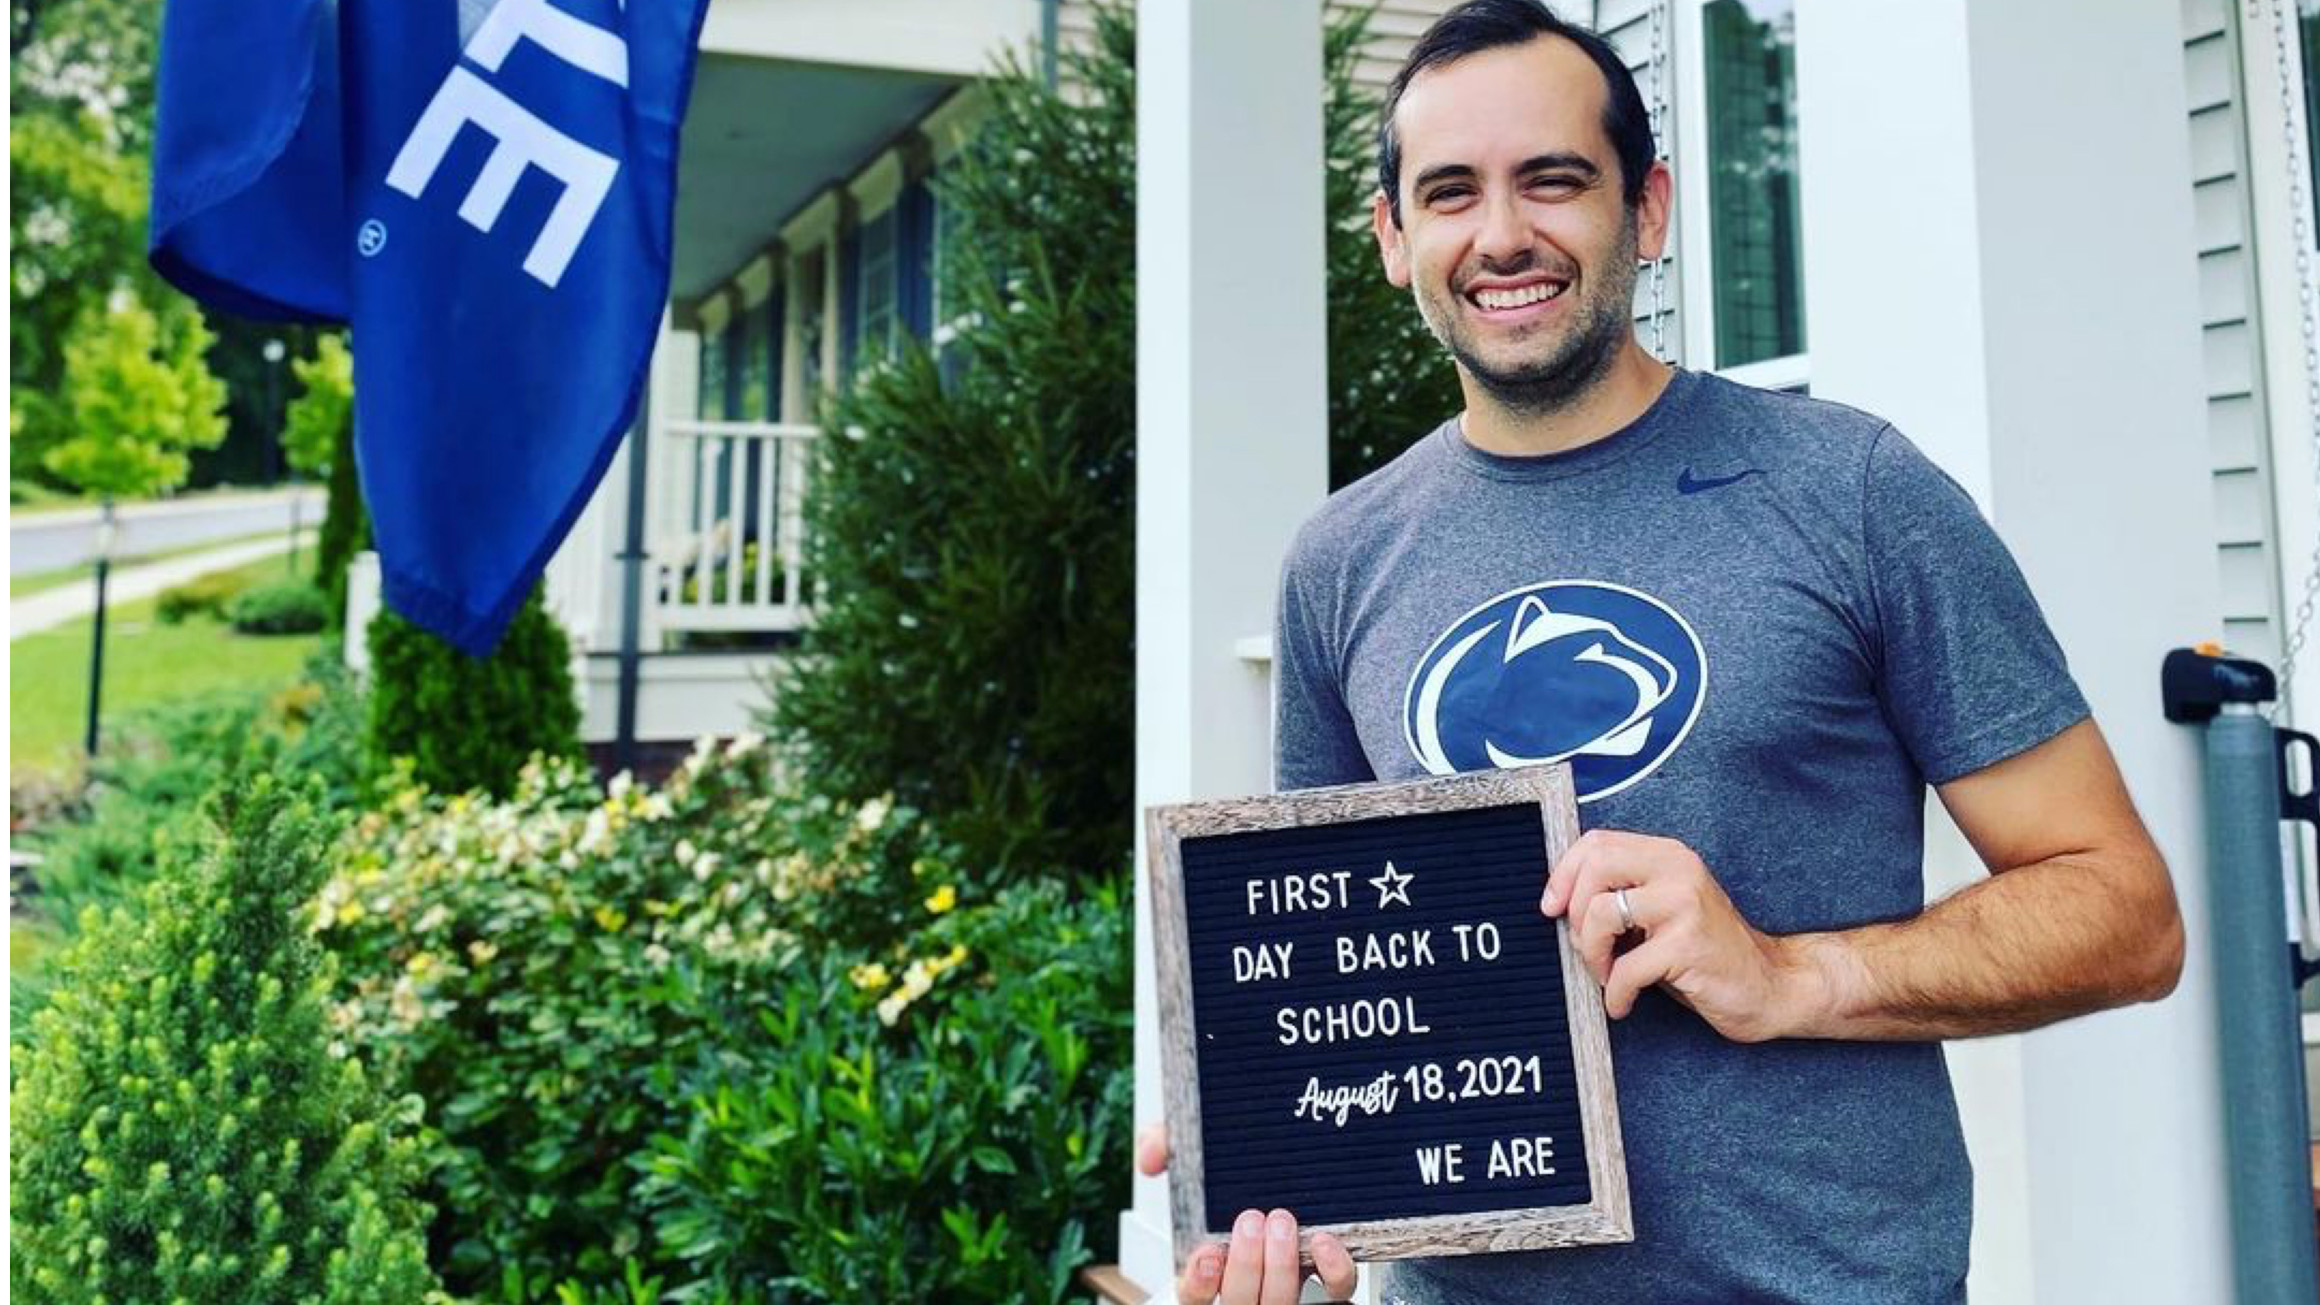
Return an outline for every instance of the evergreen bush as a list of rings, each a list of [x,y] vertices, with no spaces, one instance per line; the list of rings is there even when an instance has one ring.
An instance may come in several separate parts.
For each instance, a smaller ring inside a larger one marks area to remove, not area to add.
[[[177,625],[194,616],[204,614],[223,618],[228,604],[243,592],[247,578],[240,572],[226,571],[198,577],[162,591],[156,601],[156,615],[163,624]]]
[[[304,473],[326,475],[327,500],[316,551],[316,583],[327,597],[330,627],[343,626],[347,568],[356,554],[369,545],[369,524],[361,496],[353,444],[354,374],[351,355],[340,335],[324,335],[318,340],[315,356],[292,365],[304,389],[285,414],[284,447],[293,466]]]
[[[325,516],[316,543],[317,583],[327,594],[332,628],[344,628],[349,568],[356,555],[370,547],[371,537],[367,511],[360,492],[351,421],[339,436],[328,474]]]
[[[326,809],[342,813],[368,794],[362,736],[363,699],[335,658],[325,653],[312,661],[300,683],[273,695],[231,689],[160,705],[130,715],[93,766],[82,797],[22,832],[19,842],[39,856],[20,892],[14,921],[17,939],[34,943],[33,951],[15,956],[11,976],[12,1039],[23,1041],[33,1032],[32,1014],[44,1004],[54,976],[48,960],[72,940],[85,913],[133,904],[165,862],[199,841],[209,826],[201,805],[222,784],[262,768],[311,783]]]
[[[326,962],[301,910],[322,877],[328,828],[299,790],[263,774],[219,790],[216,807],[222,839],[167,865],[137,905],[93,919],[63,961],[58,986],[32,1040],[17,1049],[12,1104],[10,1286],[22,1299],[49,1302],[163,1301],[241,1305],[306,1301],[408,1305],[434,1292],[421,1232],[426,1212],[410,1195],[416,1151],[407,1133],[413,1103],[390,1107],[369,1084],[359,1061],[337,1056],[325,1016]]]
[[[329,617],[326,595],[304,579],[265,585],[243,592],[228,603],[226,614],[233,628],[240,633],[265,635],[314,633],[326,628]]]
[[[572,678],[570,644],[536,592],[520,609],[490,657],[472,658],[385,608],[373,622],[368,633],[372,664],[369,749],[377,770],[407,762],[418,783],[446,794],[481,789],[502,797],[511,792],[521,769],[532,756],[579,757],[579,711]]]
[[[1130,846],[1133,756],[1135,318],[1134,291],[1134,35],[1127,11],[1101,6],[1091,49],[1060,51],[1061,87],[1050,87],[1031,63],[1009,62],[987,82],[991,108],[974,144],[936,176],[948,232],[942,254],[944,313],[958,328],[938,364],[913,343],[861,371],[825,414],[810,528],[818,608],[802,659],[775,688],[774,728],[801,747],[814,782],[855,801],[889,789],[936,816],[976,860],[1036,870],[1113,868]],[[1332,478],[1340,485],[1390,457],[1459,407],[1455,374],[1403,295],[1383,279],[1369,226],[1378,100],[1353,81],[1368,14],[1334,19],[1325,37]]]
[[[1067,94],[1046,84],[1035,65],[1013,56],[985,83],[991,107],[974,143],[935,178],[949,233],[942,251],[944,314],[959,325],[940,366],[912,341],[889,360],[866,367],[825,415],[809,528],[818,607],[801,664],[775,690],[775,728],[804,747],[806,771],[835,795],[858,801],[891,789],[905,802],[937,813],[979,862],[1111,869],[1127,851],[1132,790],[1134,326],[1134,35],[1125,12],[1100,7],[1092,50],[1059,52]]]

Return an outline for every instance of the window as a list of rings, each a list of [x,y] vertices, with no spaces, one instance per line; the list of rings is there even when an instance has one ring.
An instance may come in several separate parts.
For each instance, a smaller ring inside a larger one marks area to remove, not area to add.
[[[772,354],[769,338],[771,331],[770,309],[776,296],[770,295],[744,315],[738,348],[739,358],[737,367],[739,390],[737,410],[732,415],[741,420],[762,421],[769,419],[769,403],[773,390],[770,372]]]
[[[1795,0],[1690,0],[1689,44],[1678,47],[1680,114],[1677,143],[1682,190],[1691,196],[1678,253],[1678,273],[1683,281],[1686,359],[1756,385],[1802,389],[1809,378],[1804,306],[1795,65]]]

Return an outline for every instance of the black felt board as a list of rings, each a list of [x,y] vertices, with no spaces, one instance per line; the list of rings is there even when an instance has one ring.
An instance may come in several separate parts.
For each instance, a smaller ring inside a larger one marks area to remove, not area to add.
[[[1241,1209],[1287,1207],[1310,1225],[1589,1203],[1592,1197],[1555,927],[1538,912],[1548,864],[1538,805],[1525,803],[1183,839],[1182,862],[1204,1152],[1207,1232],[1225,1232]],[[1331,1022],[1301,1012],[1366,1001],[1399,1009],[1429,1031],[1305,1043],[1309,1026],[1328,1036]],[[1310,1087],[1354,1089],[1383,1077],[1393,1090],[1390,1113],[1351,1107],[1341,1125],[1296,1114]],[[1401,935],[1413,963],[1423,929],[1433,964],[1340,973],[1338,937],[1349,937],[1360,955],[1369,936]],[[1273,912],[1287,894],[1262,892],[1252,915],[1249,883],[1323,875],[1329,908]],[[1419,1151],[1458,1144],[1463,1182],[1425,1182]],[[1287,977],[1236,977],[1236,945],[1246,975],[1257,949],[1292,944]],[[1483,930],[1471,930],[1464,960],[1454,925],[1496,927],[1497,958],[1482,960]],[[1390,863],[1406,880],[1406,901],[1380,906],[1392,882],[1373,884]],[[1292,1008],[1299,1041],[1284,1047],[1280,1011]],[[1439,1096],[1423,1068],[1439,1066]],[[1504,1172],[1492,1175],[1494,1145]]]

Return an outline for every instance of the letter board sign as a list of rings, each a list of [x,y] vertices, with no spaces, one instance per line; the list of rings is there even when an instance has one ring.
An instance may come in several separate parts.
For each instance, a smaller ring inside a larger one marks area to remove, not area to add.
[[[1633,1234],[1600,989],[1573,952],[1566,927],[1538,911],[1548,866],[1579,832],[1569,770],[1561,764],[1392,784],[1361,785],[1153,808],[1146,814],[1177,1261],[1226,1234],[1239,1210],[1289,1208],[1306,1232],[1333,1231],[1358,1260],[1396,1259],[1630,1241]]]

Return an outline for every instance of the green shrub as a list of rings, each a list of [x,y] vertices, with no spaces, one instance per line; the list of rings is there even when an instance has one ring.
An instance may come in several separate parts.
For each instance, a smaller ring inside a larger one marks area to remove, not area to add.
[[[719,1191],[702,1167],[736,1139],[713,1130],[672,1151],[666,1140],[694,1137],[697,1103],[769,1075],[794,1085],[827,1047],[879,1042],[899,1084],[940,1077],[988,1051],[993,1069],[934,1098],[988,1164],[1014,1163],[1039,1194],[988,1207],[979,1173],[925,1170],[926,1193],[909,1210],[939,1237],[948,1205],[1005,1210],[1044,1266],[1058,1247],[1095,1248],[1104,1238],[1064,1231],[1073,1216],[1106,1217],[1116,1207],[1089,1196],[1125,1172],[1124,1142],[1096,1118],[1126,1123],[1128,983],[1124,914],[1116,899],[1065,907],[1057,890],[990,901],[987,877],[966,871],[914,811],[881,798],[856,806],[800,795],[753,737],[697,753],[657,792],[618,782],[603,795],[569,762],[530,766],[509,801],[402,790],[364,818],[343,843],[342,869],[316,900],[321,937],[341,957],[341,1024],[395,1082],[431,1103],[437,1265],[456,1292],[537,1301],[568,1284],[572,1301],[619,1300],[624,1263],[687,1292],[727,1282],[732,1301],[759,1298],[773,1247],[721,1250],[702,1240],[705,1222],[741,1218],[742,1189]],[[759,1023],[759,1012],[797,1005],[836,1022],[793,1048]],[[826,1163],[784,1151],[802,1184]],[[799,1272],[837,1282],[839,1267],[799,1260]],[[1027,1282],[1021,1263],[974,1271]],[[851,1153],[836,1176],[854,1175],[871,1158]],[[910,1299],[961,1299],[936,1290]]]
[[[966,888],[913,813],[880,800],[859,808],[794,797],[770,767],[762,743],[748,737],[718,751],[700,750],[657,792],[616,781],[608,796],[568,761],[529,766],[507,802],[402,790],[358,825],[316,910],[326,943],[341,955],[347,1025],[401,1084],[428,1100],[441,1154],[431,1195],[441,1212],[437,1262],[456,1291],[494,1294],[509,1269],[538,1291],[563,1277],[607,1278],[631,1255],[664,1272],[636,1186],[652,1132],[679,1126],[684,1076],[762,1002],[801,946],[858,948],[898,935],[943,887]]]
[[[325,628],[329,619],[327,596],[307,581],[295,580],[268,585],[243,592],[228,603],[227,616],[234,629],[241,633],[266,635],[315,633]]]
[[[362,497],[353,445],[353,429],[350,421],[337,437],[328,475],[325,516],[316,541],[316,582],[327,594],[332,627],[342,629],[345,621],[348,568],[356,554],[370,546],[370,526]]]
[[[775,695],[777,728],[803,744],[816,784],[856,801],[887,790],[942,817],[980,862],[1110,868],[1127,852],[1132,792],[1134,277],[1122,274],[1121,251],[1133,248],[1135,110],[1132,30],[1123,10],[1100,8],[1094,50],[1061,52],[1070,97],[1047,85],[1034,62],[1016,58],[985,83],[991,108],[975,142],[936,177],[950,235],[943,250],[945,312],[970,322],[948,346],[942,374],[918,346],[862,371],[823,421],[809,531],[818,607],[803,661]]]
[[[830,953],[795,975],[760,1008],[761,1037],[738,1037],[701,1081],[686,1126],[656,1140],[649,1187],[664,1251],[697,1275],[694,1283],[740,1300],[1062,1302],[1076,1270],[1111,1239],[1110,1222],[1127,1197],[1126,1132],[1132,1107],[1130,916],[1113,888],[1072,903],[1053,885],[1015,885],[987,906],[963,909],[905,940],[886,961],[864,964]]]
[[[222,618],[229,603],[244,591],[246,580],[241,573],[229,571],[198,577],[183,584],[163,590],[156,602],[156,617],[166,624],[179,624],[191,617],[204,614]]]
[[[272,696],[240,691],[219,692],[143,710],[126,720],[95,765],[80,802],[51,813],[19,842],[40,856],[18,905],[18,923],[41,948],[13,959],[11,1037],[20,1042],[32,1033],[31,1015],[44,1003],[47,983],[45,956],[72,940],[83,912],[132,903],[173,849],[199,839],[208,824],[199,807],[229,777],[262,768],[313,782],[327,809],[343,811],[368,794],[363,772],[361,696],[334,658],[318,656],[299,683]]]
[[[326,965],[301,909],[321,876],[329,827],[303,795],[268,775],[219,789],[221,840],[169,862],[137,904],[92,920],[61,965],[56,993],[33,1040],[17,1053],[12,1107],[10,1287],[24,1299],[48,1302],[416,1302],[434,1290],[420,1234],[426,1212],[409,1195],[417,1150],[405,1134],[414,1102],[391,1108],[367,1082],[360,1061],[336,1056],[325,1015]]]
[[[481,789],[502,797],[512,790],[519,772],[533,755],[577,757],[579,718],[568,641],[536,593],[521,607],[492,655],[474,659],[385,608],[367,632],[372,662],[371,716],[368,746],[376,768],[383,771],[406,760],[417,783],[442,793]]]

